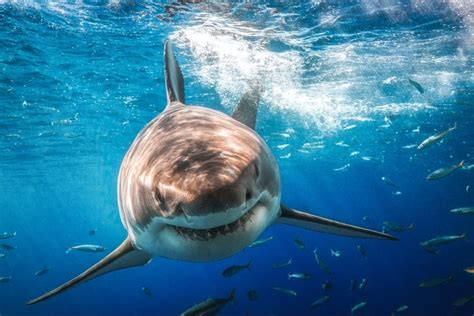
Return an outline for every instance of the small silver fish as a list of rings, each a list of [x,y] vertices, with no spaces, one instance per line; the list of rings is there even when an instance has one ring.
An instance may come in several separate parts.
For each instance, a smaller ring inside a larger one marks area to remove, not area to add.
[[[292,264],[292,258],[291,258],[286,262],[277,264],[273,264],[272,267],[274,269],[280,269],[288,266]]]
[[[357,248],[359,252],[362,256],[366,257],[368,253],[367,252],[367,251],[363,246],[359,245],[358,244]]]
[[[321,270],[327,274],[331,274],[331,270],[329,268],[319,256],[317,250],[317,248],[316,247],[313,251],[315,259],[315,260],[318,264]]]
[[[388,178],[384,176],[382,176],[381,179],[384,183],[390,186],[394,187],[398,187],[398,185],[393,182],[393,181]]]
[[[452,303],[452,306],[457,307],[463,306],[464,305],[468,303],[473,300],[474,300],[474,295],[470,295],[468,296],[467,296],[460,298],[456,300]]]
[[[35,276],[41,276],[47,273],[47,271],[48,273],[50,269],[49,265],[48,267],[45,267],[41,269],[36,272],[35,271]]]
[[[4,249],[5,250],[9,250],[7,251],[13,250],[17,248],[16,246],[12,246],[8,244],[0,244],[0,247]]]
[[[343,171],[350,167],[350,164],[347,164],[339,168],[335,168],[332,170],[337,171]]]
[[[442,246],[453,242],[459,240],[465,239],[467,235],[468,234],[464,233],[460,235],[452,235],[438,236],[429,240],[420,243],[422,247],[427,248],[432,248]]]
[[[367,304],[367,302],[363,302],[359,303],[352,307],[351,311],[351,315],[353,315],[354,312],[366,306]]]
[[[445,177],[452,173],[454,171],[462,167],[464,163],[464,160],[459,163],[459,164],[448,167],[438,169],[429,174],[426,178],[428,180],[437,180]]]
[[[461,208],[457,208],[450,210],[451,213],[463,215],[474,215],[474,207],[459,207]]]
[[[12,277],[10,276],[0,276],[0,283],[7,283],[11,281],[12,279]]]
[[[449,277],[441,278],[435,278],[427,280],[424,281],[419,284],[419,287],[426,288],[433,288],[439,286],[448,282],[452,280],[454,276],[450,275]]]
[[[324,296],[313,302],[310,306],[311,307],[316,307],[322,305],[324,303],[328,302],[330,300],[330,296],[326,295],[328,296]]]
[[[250,261],[245,265],[233,265],[225,269],[222,273],[223,276],[226,277],[230,277],[236,274],[245,269],[249,270],[250,272],[251,268],[250,270],[251,261]]]
[[[410,225],[405,226],[389,221],[384,221],[383,223],[383,227],[387,230],[395,232],[400,232],[409,231],[413,229],[413,223],[409,224]]]
[[[91,252],[96,253],[105,251],[106,249],[105,247],[97,245],[83,244],[85,245],[80,245],[71,247],[65,252],[68,253],[72,251],[72,250],[76,250],[86,252]]]
[[[230,294],[228,298],[211,298],[195,305],[180,314],[180,316],[197,316],[212,315],[216,315],[218,311],[220,311],[226,304],[230,302],[234,302],[235,293],[235,289],[233,289]]]
[[[0,253],[0,258],[5,258],[6,256],[6,254],[2,253]]]
[[[304,243],[297,238],[295,238],[294,241],[295,245],[299,248],[302,249],[306,248],[305,247]]]
[[[148,296],[152,296],[152,294],[151,290],[146,287],[143,287],[141,288],[144,294]]]
[[[255,241],[248,246],[248,248],[250,248],[254,247],[259,246],[266,243],[267,242],[273,239],[273,236],[271,236],[265,239],[259,240],[257,240]]]
[[[366,288],[367,286],[367,281],[364,277],[358,287],[359,290],[362,290]]]
[[[340,257],[342,254],[342,252],[338,250],[336,250],[330,249],[331,255],[332,256],[336,257]]]
[[[16,232],[10,232],[12,233],[6,232],[4,232],[0,234],[0,239],[8,239],[13,237],[16,236]]]
[[[297,296],[297,292],[296,292],[293,290],[277,287],[272,287],[274,290],[284,293],[288,295],[295,296]]]
[[[420,149],[425,149],[441,140],[458,127],[456,122],[453,126],[454,127],[449,128],[446,130],[430,136],[424,140],[418,145],[417,149],[422,150]]]
[[[396,311],[398,313],[400,313],[407,310],[408,308],[408,306],[407,305],[403,305],[399,307]]]
[[[312,276],[308,274],[304,273],[288,273],[288,280],[293,279],[297,279],[308,280],[312,278]]]

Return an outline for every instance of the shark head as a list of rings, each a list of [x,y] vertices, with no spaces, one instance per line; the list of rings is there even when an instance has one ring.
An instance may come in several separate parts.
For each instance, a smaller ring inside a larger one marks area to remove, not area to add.
[[[227,257],[242,249],[258,237],[263,230],[274,221],[279,210],[280,196],[280,179],[277,165],[267,145],[252,129],[224,114],[207,108],[176,104],[147,125],[136,138],[122,163],[118,184],[119,202],[122,221],[137,248],[152,254],[183,260],[205,261]]]

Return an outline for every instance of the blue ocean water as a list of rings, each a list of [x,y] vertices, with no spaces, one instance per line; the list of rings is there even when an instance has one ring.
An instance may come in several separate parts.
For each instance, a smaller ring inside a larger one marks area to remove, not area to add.
[[[474,303],[453,307],[455,299],[474,294],[473,277],[462,270],[474,264],[471,239],[474,235],[473,218],[449,213],[452,208],[474,205],[474,173],[466,168],[434,182],[424,179],[431,171],[465,161],[465,166],[473,165],[474,80],[473,71],[474,31],[474,5],[469,1],[389,0],[221,3],[186,5],[170,14],[162,3],[134,1],[93,1],[43,2],[0,1],[0,232],[17,232],[14,237],[0,241],[16,247],[13,251],[0,249],[0,276],[11,276],[10,282],[0,283],[0,315],[175,315],[210,297],[227,297],[232,289],[236,290],[235,302],[224,307],[221,315],[349,315],[353,306],[364,301],[368,304],[353,315],[389,315],[404,304],[409,308],[399,315],[473,315]],[[249,84],[258,80],[263,89],[256,130],[267,142],[279,163],[282,185],[282,201],[289,206],[323,216],[379,230],[384,220],[413,226],[413,230],[396,234],[398,242],[355,239],[317,233],[279,224],[268,228],[260,238],[274,237],[262,246],[245,249],[229,259],[208,263],[188,263],[158,257],[147,266],[110,273],[34,306],[26,306],[24,302],[72,278],[102,258],[105,253],[64,252],[77,244],[99,244],[112,251],[127,235],[120,221],[116,197],[117,175],[123,156],[141,128],[164,109],[166,102],[163,69],[163,43],[171,38],[185,77],[187,104],[199,104],[230,114]],[[438,256],[424,251],[418,243],[439,235],[455,235],[467,232],[467,239],[440,248]],[[421,152],[415,148],[422,140],[457,123],[457,128],[441,142]],[[251,269],[225,279],[221,271],[232,265],[251,261]],[[453,275],[453,280],[436,288],[419,288],[421,281]],[[313,253],[315,247],[332,274],[324,273],[316,263]],[[288,280],[288,273],[311,273],[312,280]],[[351,280],[368,280],[366,289],[351,291]],[[324,295],[331,295],[330,301],[314,309],[308,305]],[[276,292],[273,287],[293,289],[297,296]],[[272,269],[272,264],[289,261],[293,264],[283,269]],[[256,289],[259,299],[250,302],[247,291]],[[408,78],[421,84],[425,93],[420,93]],[[36,277],[35,272],[49,266],[50,272]],[[333,288],[327,292],[321,285],[328,280]],[[304,242],[304,250],[295,246],[294,239]],[[359,244],[368,252],[364,258],[357,249]],[[330,249],[342,251],[340,257],[331,256]],[[381,177],[389,178],[396,186],[388,185]],[[145,295],[141,287],[147,287],[153,295]]]

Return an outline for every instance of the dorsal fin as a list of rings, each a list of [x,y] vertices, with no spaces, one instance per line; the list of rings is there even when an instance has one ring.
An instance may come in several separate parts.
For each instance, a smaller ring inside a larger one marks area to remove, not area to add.
[[[27,302],[28,305],[37,303],[62,292],[77,285],[109,272],[121,269],[132,267],[145,265],[147,263],[151,260],[151,256],[146,253],[134,248],[128,236],[127,239],[118,247],[112,252],[100,261],[76,277],[56,288],[38,297]]]
[[[168,106],[174,102],[179,102],[183,104],[185,103],[184,82],[183,76],[181,70],[173,52],[173,47],[172,42],[168,40],[165,44],[164,53],[165,75],[166,92],[167,94]]]
[[[260,98],[260,88],[256,85],[251,88],[251,90],[245,93],[240,100],[239,103],[234,110],[231,117],[253,129],[255,129],[257,112],[258,110],[258,106]]]

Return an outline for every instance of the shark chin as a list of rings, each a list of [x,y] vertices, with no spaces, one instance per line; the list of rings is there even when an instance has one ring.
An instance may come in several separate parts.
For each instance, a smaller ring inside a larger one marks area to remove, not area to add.
[[[154,256],[164,257],[177,260],[196,262],[205,262],[225,259],[240,251],[258,238],[263,231],[277,219],[280,208],[280,198],[268,196],[263,197],[236,219],[221,225],[197,229],[165,223],[160,218],[156,218],[149,224],[145,230],[132,232],[129,236],[137,248]]]
[[[168,104],[165,110],[145,126],[132,143],[122,162],[118,178],[118,200],[120,216],[128,235],[118,247],[101,260],[75,277],[54,289],[26,303],[30,305],[38,303],[78,285],[110,272],[122,269],[146,265],[154,256],[197,262],[206,262],[230,257],[255,241],[268,226],[275,224],[289,225],[308,230],[351,237],[390,240],[398,239],[385,233],[337,221],[287,207],[281,203],[281,185],[278,164],[266,143],[255,131],[257,113],[261,88],[251,85],[250,90],[244,94],[230,116],[201,106],[189,106],[185,104],[184,79],[172,49],[172,45],[168,40],[164,49],[165,83]]]

